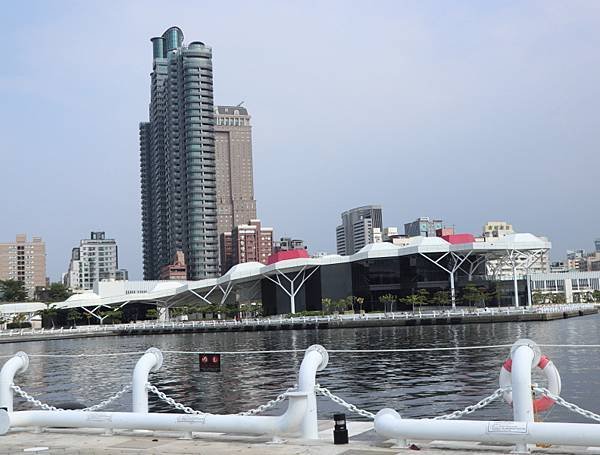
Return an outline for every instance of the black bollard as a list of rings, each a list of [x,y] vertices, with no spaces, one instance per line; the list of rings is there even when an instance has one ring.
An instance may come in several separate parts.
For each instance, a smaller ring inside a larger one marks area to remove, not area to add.
[[[346,424],[346,419],[345,414],[341,413],[342,414],[334,414],[334,444],[348,444],[348,432]]]

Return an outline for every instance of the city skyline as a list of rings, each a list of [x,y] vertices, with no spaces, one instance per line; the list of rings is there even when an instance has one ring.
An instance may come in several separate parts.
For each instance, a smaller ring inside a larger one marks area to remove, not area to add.
[[[216,103],[234,105],[244,99],[253,113],[255,188],[261,220],[283,232],[293,232],[306,240],[313,250],[335,251],[332,234],[342,210],[374,202],[383,206],[387,225],[398,225],[428,213],[452,222],[460,232],[478,232],[485,219],[506,219],[518,230],[546,235],[553,243],[553,257],[562,257],[566,249],[591,248],[600,224],[594,197],[595,170],[599,164],[595,109],[600,99],[595,83],[600,65],[594,49],[600,37],[594,25],[600,17],[598,8],[590,4],[562,5],[558,3],[456,7],[440,18],[435,3],[385,3],[387,15],[367,14],[355,5],[342,10],[341,3],[306,7],[270,3],[268,21],[261,19],[264,9],[240,5],[236,12],[213,5],[180,4],[166,15],[162,8],[140,8],[136,1],[119,8],[119,14],[108,13],[101,4],[37,6],[32,10],[24,5],[8,4],[0,23],[20,44],[20,52],[7,54],[0,76],[3,99],[0,147],[8,175],[0,183],[4,213],[0,228],[0,240],[8,241],[21,231],[41,236],[46,244],[48,273],[55,282],[65,270],[73,242],[92,229],[106,230],[119,241],[122,265],[135,278],[141,278],[141,248],[136,126],[148,106],[149,37],[173,24],[213,47]],[[14,191],[24,171],[37,184],[19,193],[20,204],[14,204]],[[357,49],[365,53],[368,64],[360,74],[348,65]],[[105,27],[115,29],[119,47],[106,42]],[[311,20],[314,26],[310,37],[301,32],[299,24]],[[340,28],[329,28],[333,16],[338,17]],[[358,19],[364,20],[360,34],[355,33]],[[577,186],[566,183],[576,174]],[[198,26],[198,17],[212,19]],[[38,134],[27,134],[34,123]],[[229,19],[231,27],[220,26]],[[265,25],[248,28],[248,23]]]

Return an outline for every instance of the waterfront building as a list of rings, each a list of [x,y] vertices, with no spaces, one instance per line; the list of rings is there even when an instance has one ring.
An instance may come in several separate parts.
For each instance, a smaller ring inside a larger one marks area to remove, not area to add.
[[[42,287],[46,285],[46,257],[45,244],[41,237],[34,237],[28,242],[26,234],[18,234],[14,242],[0,243],[0,280],[14,280],[23,282],[26,291],[31,300],[34,296],[36,287]]]
[[[563,295],[565,303],[580,303],[591,302],[593,298],[592,296],[594,291],[600,291],[600,271],[581,272],[579,271],[567,271],[569,272],[530,274],[530,285],[532,293],[539,293],[547,297],[557,294]]]
[[[271,264],[285,260],[305,258],[309,258],[307,247],[304,243],[304,241],[299,239],[293,239],[289,237],[282,237],[279,241],[275,242],[273,248],[273,253],[267,259],[267,264]]]
[[[428,217],[420,217],[415,220],[409,223],[405,223],[404,228],[406,236],[411,237],[421,236],[426,237],[436,237],[436,230],[443,228],[443,220],[431,219]]]
[[[217,231],[218,235],[228,231],[232,231],[234,227],[256,218],[256,202],[254,198],[253,183],[252,134],[249,114],[246,108],[239,106],[215,106],[215,142],[216,164],[217,212]]]
[[[140,123],[140,142],[144,279],[151,280],[159,278],[162,266],[169,265],[177,251],[183,251],[186,259],[188,279],[197,280],[216,276],[218,271],[217,207],[216,186],[212,50],[202,42],[194,41],[185,46],[183,32],[177,27],[171,27],[161,36],[151,39],[153,47],[153,63],[151,77],[151,96],[148,122]]]
[[[452,244],[439,237],[412,237],[409,244],[402,247],[385,242],[368,245],[352,256],[329,255],[316,258],[295,258],[273,262],[267,265],[254,261],[237,264],[220,277],[196,281],[179,282],[157,281],[129,282],[97,282],[92,292],[72,296],[68,301],[69,306],[84,304],[88,306],[113,305],[129,302],[183,306],[203,300],[216,304],[261,302],[265,315],[281,314],[305,311],[321,311],[323,298],[338,300],[351,296],[364,298],[364,309],[382,311],[380,297],[390,293],[397,299],[425,290],[431,298],[440,291],[450,296],[455,291],[457,305],[468,305],[463,298],[465,287],[474,284],[494,295],[486,300],[487,306],[527,305],[529,295],[527,278],[517,275],[499,279],[488,273],[485,263],[490,260],[507,261],[514,252],[534,256],[552,247],[548,241],[530,234],[519,233],[483,242]],[[582,288],[596,285],[577,282]],[[306,250],[290,250],[295,253]]]
[[[172,263],[164,266],[161,268],[161,272],[159,278],[161,280],[186,280],[187,274],[187,267],[185,261],[185,254],[181,251],[177,251],[175,255],[174,259]]]
[[[257,219],[252,219],[246,224],[236,226],[232,231],[221,234],[220,239],[221,258],[224,272],[237,264],[249,262],[255,262],[266,264],[270,255],[273,253],[273,227],[261,227],[261,221]]]
[[[514,233],[513,226],[505,221],[488,221],[483,227],[483,238],[497,238]]]
[[[65,276],[66,280],[65,285],[69,288],[75,291],[80,290],[89,290],[93,288],[94,283],[103,280],[113,281],[118,279],[127,279],[126,272],[121,271],[117,274],[118,268],[118,251],[117,244],[115,239],[107,239],[104,232],[99,231],[97,232],[91,232],[89,239],[81,239],[79,246],[72,249],[71,257],[68,271]]]
[[[382,220],[382,210],[380,205],[369,205],[351,209],[341,214],[342,222],[336,229],[336,242],[337,254],[344,255],[351,255],[358,251],[367,244],[373,243],[374,235],[374,229],[382,229],[383,225]]]

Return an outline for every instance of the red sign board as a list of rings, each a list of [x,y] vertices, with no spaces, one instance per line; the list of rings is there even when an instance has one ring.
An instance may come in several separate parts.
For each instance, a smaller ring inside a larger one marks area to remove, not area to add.
[[[199,356],[199,366],[201,372],[221,372],[221,355],[213,353],[201,353]]]

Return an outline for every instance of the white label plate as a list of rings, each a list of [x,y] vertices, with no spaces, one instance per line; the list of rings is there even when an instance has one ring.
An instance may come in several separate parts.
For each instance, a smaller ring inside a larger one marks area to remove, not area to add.
[[[493,421],[488,423],[487,433],[492,433],[515,434],[528,434],[527,422],[519,422],[497,421]]]

